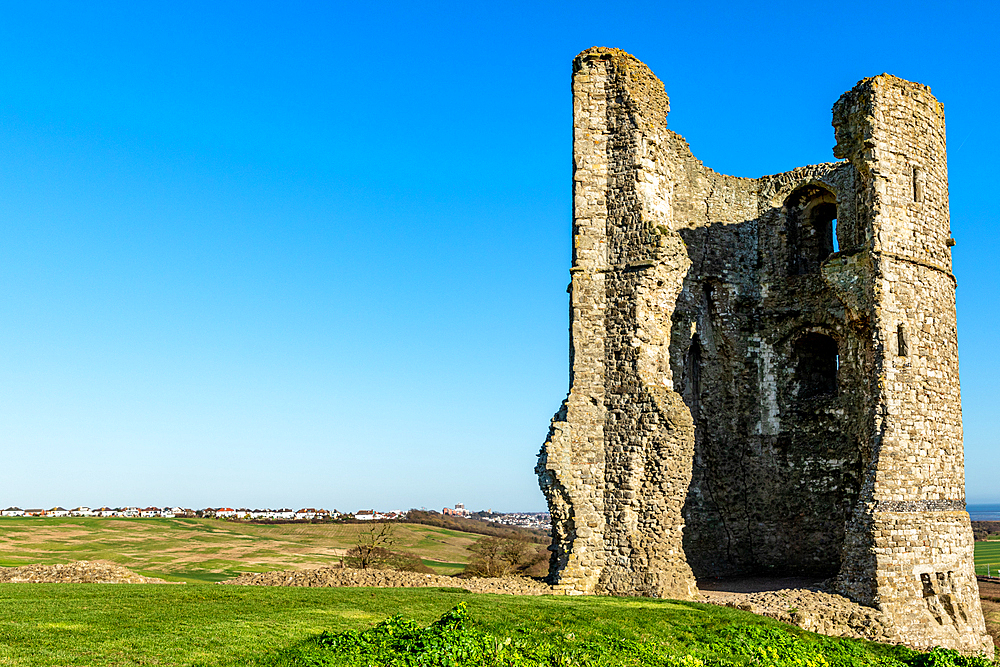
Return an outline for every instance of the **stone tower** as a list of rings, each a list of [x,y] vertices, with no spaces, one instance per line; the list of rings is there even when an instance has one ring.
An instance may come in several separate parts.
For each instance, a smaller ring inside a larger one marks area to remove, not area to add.
[[[756,179],[721,176],[695,159],[683,138],[667,129],[668,100],[663,85],[642,62],[617,49],[593,48],[574,59],[574,164],[570,392],[552,423],[536,469],[553,517],[551,578],[568,593],[691,597],[698,576],[807,573],[829,575],[837,592],[883,612],[900,642],[916,646],[942,645],[971,653],[993,651],[982,617],[973,567],[973,537],[965,506],[954,282],[951,258],[943,107],[925,86],[884,75],[863,80],[834,106],[837,161]]]

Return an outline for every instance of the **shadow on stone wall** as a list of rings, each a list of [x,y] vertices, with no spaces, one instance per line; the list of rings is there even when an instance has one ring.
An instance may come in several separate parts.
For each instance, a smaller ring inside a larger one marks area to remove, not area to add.
[[[859,490],[862,442],[852,423],[859,404],[860,362],[850,352],[853,347],[842,304],[819,272],[820,262],[805,272],[775,269],[803,264],[779,258],[762,259],[760,236],[779,234],[786,226],[783,209],[773,209],[759,219],[679,230],[692,263],[675,309],[670,346],[675,390],[683,397],[695,422],[695,447],[691,482],[683,509],[685,555],[696,577],[803,574],[833,576],[839,571],[847,521]]]

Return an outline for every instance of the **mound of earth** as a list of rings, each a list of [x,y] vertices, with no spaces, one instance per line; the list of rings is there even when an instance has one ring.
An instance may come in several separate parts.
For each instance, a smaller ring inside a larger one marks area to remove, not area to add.
[[[0,583],[107,583],[111,584],[172,583],[156,578],[152,578],[139,575],[124,567],[113,563],[102,561],[78,561],[70,564],[42,565],[36,564],[14,567],[0,567]]]
[[[857,604],[845,597],[820,590],[819,586],[806,584],[802,587],[768,590],[749,592],[737,581],[727,590],[703,590],[706,602],[736,608],[798,626],[806,630],[826,635],[882,642],[892,642],[895,638],[881,611]]]
[[[235,578],[219,583],[234,585],[322,587],[435,587],[462,588],[471,592],[522,595],[539,595],[555,593],[552,587],[525,577],[489,578],[470,578],[466,579],[421,573],[368,569],[364,570],[338,567],[324,567],[313,569],[259,573],[244,573]]]

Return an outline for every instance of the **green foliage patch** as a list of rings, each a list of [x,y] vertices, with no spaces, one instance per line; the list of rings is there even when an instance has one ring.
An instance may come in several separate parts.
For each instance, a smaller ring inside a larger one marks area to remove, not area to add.
[[[325,632],[299,645],[248,663],[262,667],[290,667],[304,665],[319,667],[527,667],[735,667],[755,665],[771,667],[852,667],[863,665],[886,667],[991,667],[995,664],[983,658],[963,656],[954,651],[937,649],[926,655],[898,647],[881,647],[863,642],[797,634],[786,629],[749,622],[727,626],[680,651],[674,643],[653,637],[640,641],[611,635],[579,640],[574,632],[541,639],[524,630],[506,637],[494,634],[473,621],[463,601],[426,627],[396,614],[365,631]]]

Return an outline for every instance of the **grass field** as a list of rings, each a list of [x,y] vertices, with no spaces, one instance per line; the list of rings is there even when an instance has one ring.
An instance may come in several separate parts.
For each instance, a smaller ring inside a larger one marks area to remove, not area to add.
[[[359,531],[368,529],[364,524],[292,524],[259,525],[204,519],[19,518],[0,518],[0,566],[12,566],[36,563],[53,564],[84,560],[107,560],[121,564],[139,573],[172,581],[213,582],[232,577],[242,571],[267,571],[313,567],[338,561],[345,550],[356,544]],[[479,536],[419,524],[397,524],[394,529],[395,549],[414,553],[439,574],[453,574],[463,570],[470,554],[467,549]]]
[[[782,627],[807,642],[848,647],[859,659],[846,664],[872,664],[860,658],[902,654],[902,649],[827,639],[737,610],[694,603],[661,600],[590,597],[476,595],[457,589],[347,589],[273,588],[200,585],[178,586],[157,585],[5,584],[0,587],[0,666],[106,665],[221,665],[274,664],[274,656],[297,653],[322,631],[363,630],[397,613],[426,625],[463,600],[480,627],[501,639],[510,638],[529,646],[553,645],[568,655],[591,644],[610,647],[611,658],[630,641],[676,654],[708,646],[740,623],[763,629]],[[663,661],[626,664],[663,665]],[[551,664],[582,664],[570,661]]]
[[[355,542],[364,525],[257,525],[193,519],[30,519],[0,519],[0,565],[103,559],[121,563],[141,573],[191,582],[188,586],[140,585],[0,584],[0,667],[75,665],[208,665],[221,667],[347,664],[322,645],[320,633],[365,630],[397,613],[426,625],[462,601],[479,628],[502,651],[503,643],[548,655],[544,661],[509,663],[531,665],[697,666],[700,662],[671,662],[671,655],[697,654],[709,664],[833,667],[873,664],[900,666],[922,664],[902,649],[818,637],[745,612],[690,602],[591,597],[475,595],[460,589],[369,589],[233,587],[206,584],[239,572],[308,567],[332,561]],[[399,524],[396,531],[397,547],[418,554],[444,571],[456,571],[465,565],[468,547],[478,536],[423,525]],[[976,564],[1000,563],[1000,541],[976,544]],[[757,653],[775,646],[783,658]],[[736,657],[725,653],[735,647],[750,652]]]
[[[990,574],[993,576],[999,576],[1000,570],[1000,538],[987,541],[980,541],[975,543],[975,557],[976,573],[982,575]]]

